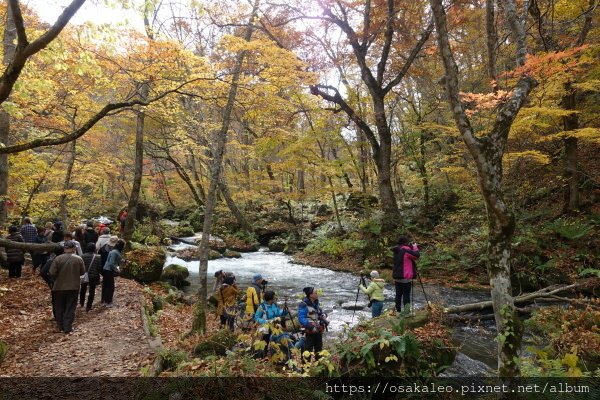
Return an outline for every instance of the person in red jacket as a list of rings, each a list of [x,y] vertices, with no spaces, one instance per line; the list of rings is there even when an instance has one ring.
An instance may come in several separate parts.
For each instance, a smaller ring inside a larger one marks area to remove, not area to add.
[[[409,238],[402,236],[398,239],[397,246],[393,248],[394,258],[393,273],[393,277],[395,284],[395,307],[397,312],[401,312],[403,304],[406,313],[410,308],[410,297],[412,285],[412,281],[416,275],[416,261],[420,256],[419,249],[416,243],[409,244]]]

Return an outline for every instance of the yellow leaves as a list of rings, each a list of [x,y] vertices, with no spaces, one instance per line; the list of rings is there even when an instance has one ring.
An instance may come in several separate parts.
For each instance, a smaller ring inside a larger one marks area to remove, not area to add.
[[[265,350],[266,348],[267,343],[263,340],[259,340],[254,342],[253,346],[255,350]]]
[[[573,84],[572,86],[576,89],[583,92],[600,92],[600,80],[596,79],[593,79],[582,82]]]
[[[551,135],[544,136],[538,139],[538,143],[539,142],[558,140],[562,140],[571,137],[591,142],[600,143],[600,128],[594,128],[588,127],[574,130],[566,131],[559,132]]]
[[[384,363],[387,363],[391,361],[398,361],[398,359],[396,355],[389,355],[391,356],[387,356],[384,361],[386,362]]]
[[[550,163],[551,159],[547,155],[535,150],[526,150],[526,151],[506,153],[504,157],[504,162],[506,163],[513,164],[523,159],[532,162],[545,165]]]

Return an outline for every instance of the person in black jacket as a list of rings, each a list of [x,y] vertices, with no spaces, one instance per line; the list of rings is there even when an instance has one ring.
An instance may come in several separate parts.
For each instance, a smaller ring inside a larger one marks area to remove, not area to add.
[[[89,243],[93,243],[95,245],[98,240],[98,234],[95,230],[92,221],[87,221],[85,230],[83,236],[83,243],[80,244],[84,247],[83,248],[87,250],[88,246]]]
[[[85,269],[88,274],[89,283],[82,283],[80,289],[80,306],[83,307],[85,300],[86,292],[89,285],[89,293],[86,308],[86,313],[91,310],[95,295],[95,291],[100,282],[101,260],[101,256],[95,253],[95,243],[87,243],[86,251],[82,256],[85,265]]]
[[[10,248],[6,249],[8,267],[9,269],[9,278],[21,278],[22,267],[25,260],[24,256],[24,252],[22,249]],[[6,239],[11,241],[24,243],[24,241],[19,231],[18,227],[14,226],[10,226],[8,230],[9,234]]]
[[[408,237],[402,236],[398,239],[398,245],[392,249],[394,254],[393,277],[395,284],[395,307],[397,312],[401,312],[403,304],[406,313],[410,307],[410,298],[412,282],[416,275],[416,261],[420,256],[419,248],[415,242],[410,246]]]

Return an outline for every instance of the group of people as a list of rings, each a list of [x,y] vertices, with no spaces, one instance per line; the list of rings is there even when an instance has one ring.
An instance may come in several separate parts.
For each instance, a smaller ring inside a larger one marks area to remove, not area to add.
[[[252,281],[241,298],[244,303],[244,312],[240,313],[239,304],[241,293],[233,273],[220,270],[215,273],[214,295],[217,300],[217,314],[220,319],[221,328],[235,329],[236,318],[241,318],[243,327],[247,329],[254,327],[264,334],[262,338],[268,345],[270,341],[278,342],[290,336],[286,334],[273,335],[269,326],[274,323],[284,322],[287,316],[293,321],[286,301],[284,308],[277,306],[275,292],[267,289],[268,282],[259,274],[254,275]],[[393,247],[394,260],[392,276],[395,284],[395,308],[398,313],[410,311],[412,283],[417,274],[416,261],[420,256],[418,245],[410,242],[407,237],[403,236],[398,239],[397,246]],[[318,354],[323,349],[323,334],[328,325],[327,316],[320,307],[318,294],[314,287],[305,287],[303,291],[305,296],[298,305],[297,315],[302,337],[298,342],[296,347]],[[374,270],[370,274],[371,283],[367,284],[362,275],[359,289],[367,295],[373,318],[380,316],[383,312],[385,280],[381,278],[378,271]]]
[[[268,282],[259,274],[254,275],[251,283],[241,299],[244,305],[243,315],[239,315],[239,303],[241,291],[236,282],[236,279],[232,272],[216,271],[215,276],[214,294],[217,300],[217,314],[220,318],[221,329],[227,327],[233,332],[236,318],[241,318],[245,329],[256,328],[262,335],[262,340],[266,342],[266,349],[272,341],[280,344],[292,339],[288,332],[274,335],[271,329],[272,324],[285,324],[285,317],[290,318],[294,324],[289,308],[286,303],[283,308],[277,304],[275,292],[267,289]],[[314,353],[316,357],[323,348],[323,334],[329,323],[326,315],[319,304],[318,294],[314,287],[305,287],[303,290],[305,298],[299,303],[297,313],[300,332],[303,336],[296,342],[295,347]],[[259,355],[265,355],[267,350],[263,350]],[[289,350],[290,346],[284,345]]]
[[[115,287],[115,278],[120,272],[119,267],[126,242],[111,233],[110,228],[103,224],[87,221],[85,225],[76,227],[73,232],[65,231],[62,221],[49,222],[43,227],[36,227],[29,218],[24,218],[21,227],[9,226],[7,239],[16,242],[41,244],[48,243],[57,243],[53,251],[30,251],[33,272],[40,268],[40,275],[49,286],[51,293],[53,315],[59,331],[69,334],[73,331],[73,323],[78,299],[81,307],[86,306],[86,311],[90,311],[94,302],[96,287],[102,283],[101,302],[105,307],[112,307]],[[9,267],[9,278],[21,278],[26,251],[15,248],[6,248],[7,260]]]

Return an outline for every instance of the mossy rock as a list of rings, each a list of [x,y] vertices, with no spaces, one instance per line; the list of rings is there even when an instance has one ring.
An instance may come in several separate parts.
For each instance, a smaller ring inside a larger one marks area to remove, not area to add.
[[[373,208],[378,204],[378,200],[375,196],[367,194],[360,192],[352,192],[347,199],[345,205],[346,210],[351,211],[357,212],[361,212],[368,209]]]
[[[194,236],[195,233],[193,228],[190,224],[186,222],[182,222],[181,224],[176,227],[175,232],[177,237],[190,237]]]
[[[242,256],[240,252],[235,251],[227,249],[224,253],[223,256],[226,258],[241,258]]]
[[[141,283],[150,283],[160,280],[163,271],[163,267],[166,259],[166,252],[160,247],[147,247],[131,250],[125,254],[126,262],[122,267],[122,271],[121,276],[129,279],[133,279]]]
[[[276,252],[283,252],[285,249],[288,241],[280,237],[275,237],[268,242],[269,251]]]
[[[171,264],[164,269],[161,278],[162,281],[166,281],[170,283],[174,286],[180,289],[186,286],[188,286],[191,284],[186,280],[189,276],[189,272],[187,268],[176,264]]]
[[[224,241],[220,240],[209,240],[209,248],[222,254],[227,250],[227,247]]]
[[[213,355],[220,356],[226,355],[227,350],[231,349],[237,342],[237,337],[234,333],[227,329],[221,329],[211,336],[196,345],[193,352],[197,356],[202,358]]]
[[[209,260],[213,260],[223,258],[223,255],[217,251],[213,250],[210,250],[209,253],[208,258]]]
[[[178,350],[168,349],[163,349],[159,354],[157,360],[158,367],[156,372],[167,371],[175,371],[179,365],[188,360],[188,356],[186,352]]]
[[[259,243],[253,243],[247,242],[243,240],[233,236],[229,236],[224,239],[227,248],[234,251],[241,252],[253,252],[258,251]]]
[[[165,300],[163,297],[159,296],[154,296],[152,299],[152,304],[154,313],[155,313],[160,310],[162,310],[164,306]]]
[[[190,261],[199,260],[199,248],[187,248],[182,250],[175,252],[175,256],[185,261]],[[223,255],[217,251],[213,250],[209,250],[208,260],[212,260],[222,258],[223,258]]]

